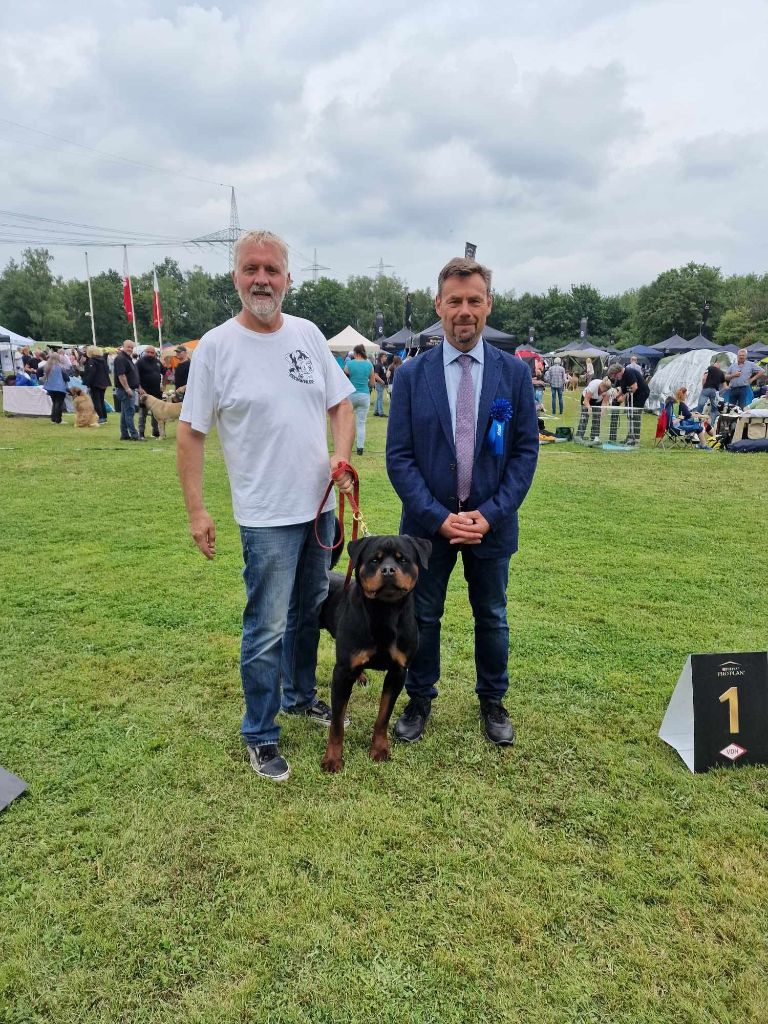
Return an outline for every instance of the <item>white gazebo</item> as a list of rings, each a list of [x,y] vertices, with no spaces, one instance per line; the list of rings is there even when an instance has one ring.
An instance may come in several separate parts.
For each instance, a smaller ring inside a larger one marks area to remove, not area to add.
[[[375,357],[380,350],[380,346],[373,342],[367,339],[351,326],[347,326],[338,334],[327,341],[332,352],[345,355],[353,349],[357,345],[361,344],[365,347],[366,355]]]

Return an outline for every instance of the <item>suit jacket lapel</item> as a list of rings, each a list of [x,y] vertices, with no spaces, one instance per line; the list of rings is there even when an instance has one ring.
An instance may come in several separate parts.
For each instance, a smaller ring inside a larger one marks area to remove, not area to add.
[[[437,411],[439,419],[451,449],[455,452],[455,447],[444,371],[442,346],[443,343],[422,356],[417,357],[426,360],[425,373],[431,395]]]
[[[502,361],[498,351],[483,340],[484,355],[483,381],[478,412],[476,435],[475,462],[479,458],[489,422],[491,405],[495,397],[501,377]]]

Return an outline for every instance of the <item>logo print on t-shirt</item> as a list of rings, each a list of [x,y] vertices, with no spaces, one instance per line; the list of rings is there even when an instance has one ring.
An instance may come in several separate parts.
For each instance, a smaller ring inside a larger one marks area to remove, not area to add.
[[[289,353],[284,357],[290,362],[289,375],[293,380],[303,383],[314,383],[313,370],[313,365],[311,359],[302,349],[297,349]]]

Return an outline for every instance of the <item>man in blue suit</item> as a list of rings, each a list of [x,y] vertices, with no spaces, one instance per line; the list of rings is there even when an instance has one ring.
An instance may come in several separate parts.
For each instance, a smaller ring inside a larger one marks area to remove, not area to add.
[[[517,512],[531,486],[540,447],[531,375],[522,360],[494,348],[481,338],[492,305],[491,272],[473,259],[452,259],[439,274],[435,306],[443,326],[444,342],[402,365],[395,377],[387,438],[387,468],[390,479],[403,504],[401,532],[433,541],[428,569],[420,574],[415,596],[420,636],[419,650],[410,666],[405,685],[410,699],[394,730],[396,737],[409,743],[422,738],[440,675],[440,628],[449,577],[460,552],[475,624],[476,688],[485,735],[493,744],[512,745],[515,732],[502,702],[508,687],[507,665],[509,641],[506,602],[510,557],[517,550],[518,530]]]

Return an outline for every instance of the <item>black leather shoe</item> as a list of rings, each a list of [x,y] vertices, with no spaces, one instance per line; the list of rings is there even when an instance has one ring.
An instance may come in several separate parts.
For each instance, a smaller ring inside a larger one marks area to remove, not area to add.
[[[508,714],[500,701],[481,701],[480,708],[480,716],[483,723],[485,736],[490,742],[501,746],[512,745],[515,740],[515,731]]]
[[[426,724],[431,712],[431,701],[412,698],[408,702],[402,714],[398,719],[394,727],[394,736],[399,740],[410,743],[420,740],[424,732]]]

